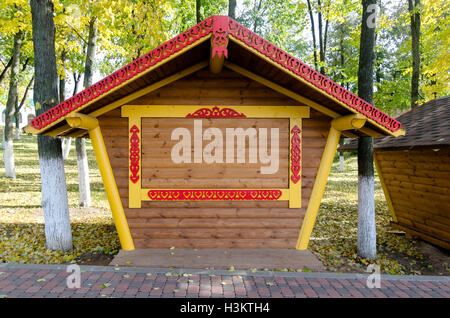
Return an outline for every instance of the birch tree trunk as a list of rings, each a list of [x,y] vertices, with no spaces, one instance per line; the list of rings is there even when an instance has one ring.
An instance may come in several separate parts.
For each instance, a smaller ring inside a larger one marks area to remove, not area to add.
[[[360,137],[358,140],[358,253],[362,258],[377,259],[376,244],[375,206],[374,201],[374,179],[373,156],[373,137]],[[363,8],[361,31],[360,50],[358,76],[358,96],[373,105],[373,84],[374,64],[375,26],[369,23],[373,13],[370,9],[374,8],[376,4],[376,0],[362,0]]]
[[[38,135],[38,148],[41,176],[42,205],[44,213],[46,243],[47,249],[66,251],[72,249],[72,240],[67,195],[66,181],[60,139],[42,135]],[[55,28],[53,18],[53,4],[51,0],[31,0],[32,25],[35,66],[35,76],[34,99],[37,115],[41,114],[58,103],[58,78],[56,66],[55,45]]]
[[[63,160],[67,160],[70,152],[72,139],[71,137],[65,137],[62,141]]]
[[[86,151],[85,138],[76,138],[75,144],[76,150],[78,172],[79,184],[79,205],[83,207],[87,207],[91,206],[90,179],[88,161]],[[86,88],[92,85],[93,73],[93,65],[95,56],[97,33],[96,18],[92,17],[89,23],[89,34],[85,66],[83,87]]]
[[[4,140],[4,154],[5,176],[11,178],[16,178],[13,145],[13,122],[18,96],[18,78],[20,63],[20,54],[22,42],[22,32],[20,31],[15,34],[14,39],[12,59],[8,97],[6,105],[5,117]]]
[[[61,62],[63,66],[63,74],[60,75],[59,80],[59,98],[60,102],[65,101],[66,97],[66,90],[65,71],[64,66],[66,58],[66,52],[64,49],[61,53]],[[62,143],[63,159],[67,160],[68,157],[70,152],[72,138],[70,137],[65,137],[62,139]]]

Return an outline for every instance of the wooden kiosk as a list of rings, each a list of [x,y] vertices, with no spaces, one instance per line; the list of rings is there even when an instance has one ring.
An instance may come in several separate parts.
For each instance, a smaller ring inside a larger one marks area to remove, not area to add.
[[[404,134],[400,123],[359,98],[227,16],[212,16],[34,119],[24,130],[29,133],[55,136],[91,138],[123,250],[138,248],[244,248],[307,249],[309,240],[341,133],[349,137],[363,136],[398,136]]]
[[[450,97],[447,96],[430,101],[403,114],[397,118],[406,129],[407,134],[397,139],[389,137],[376,138],[374,144],[374,151],[375,163],[389,209],[392,216],[392,226],[424,240],[450,250]],[[357,151],[357,145],[355,141],[341,147],[339,151]]]

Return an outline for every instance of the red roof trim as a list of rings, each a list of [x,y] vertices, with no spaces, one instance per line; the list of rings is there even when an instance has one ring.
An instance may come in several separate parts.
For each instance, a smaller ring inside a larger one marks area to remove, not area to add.
[[[363,114],[377,123],[382,126],[393,132],[398,131],[401,127],[401,123],[368,103],[308,66],[251,31],[232,19],[229,19],[229,34],[235,38],[256,50],[293,73],[301,77],[321,90],[342,102],[348,106]]]
[[[30,122],[31,126],[38,130],[42,129],[71,112],[96,99],[105,93],[120,85],[162,61],[212,32],[213,22],[213,16],[212,16],[170,40],[166,42],[122,68],[96,83],[70,98],[38,116]]]
[[[401,123],[368,103],[282,50],[227,16],[212,16],[203,21],[122,68],[84,90],[33,119],[30,124],[37,130],[41,130],[55,121],[129,80],[150,67],[155,65],[191,44],[213,32],[213,42],[223,42],[227,33],[246,45],[256,50],[281,66],[299,76],[325,93],[371,119],[392,132],[398,131],[401,127]],[[227,56],[227,48],[221,48],[215,52],[219,57],[223,54]]]

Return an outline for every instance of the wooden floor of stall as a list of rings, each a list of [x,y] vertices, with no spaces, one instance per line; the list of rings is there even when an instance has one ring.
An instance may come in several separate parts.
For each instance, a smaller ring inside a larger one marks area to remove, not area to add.
[[[300,269],[303,270],[308,269],[312,271],[325,271],[324,267],[314,254],[310,250],[281,249],[178,249],[138,249],[131,251],[127,251],[121,250],[111,262],[110,265],[159,268],[210,269],[230,269],[231,266],[235,269],[247,270],[252,269],[265,270],[289,269],[296,270]]]

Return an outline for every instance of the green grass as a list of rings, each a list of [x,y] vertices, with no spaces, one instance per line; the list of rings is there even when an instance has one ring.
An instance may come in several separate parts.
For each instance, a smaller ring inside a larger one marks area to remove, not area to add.
[[[65,162],[74,249],[66,253],[50,251],[45,248],[44,220],[41,206],[40,175],[37,151],[37,140],[35,136],[22,136],[21,140],[14,144],[17,179],[5,178],[3,164],[0,170],[0,262],[35,263],[58,263],[77,262],[86,254],[116,254],[120,247],[91,145],[87,143],[91,182],[92,209],[78,209],[78,186],[75,148],[73,140],[69,158]],[[389,224],[390,216],[378,178],[376,177],[375,188],[378,258],[375,262],[360,258],[357,253],[357,165],[355,154],[345,153],[345,172],[338,172],[339,162],[336,156],[314,229],[309,248],[330,271],[364,271],[368,263],[376,263],[380,265],[383,272],[394,274],[406,274],[412,272],[412,268],[404,264],[408,262],[419,262],[423,257],[416,248],[413,241],[391,233]]]

